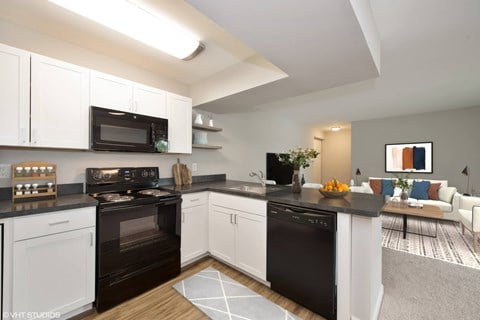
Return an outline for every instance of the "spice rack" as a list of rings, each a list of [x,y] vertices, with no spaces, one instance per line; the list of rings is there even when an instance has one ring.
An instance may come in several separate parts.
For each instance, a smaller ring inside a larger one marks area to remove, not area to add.
[[[57,186],[56,175],[57,165],[46,162],[35,161],[31,162],[25,162],[14,164],[12,164],[12,198],[13,202],[22,199],[38,200],[35,198],[45,198],[43,197],[53,198],[57,198]]]

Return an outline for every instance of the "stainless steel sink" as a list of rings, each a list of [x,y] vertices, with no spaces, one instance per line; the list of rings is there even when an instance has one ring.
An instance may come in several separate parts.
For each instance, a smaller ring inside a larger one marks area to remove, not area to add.
[[[279,187],[267,187],[257,186],[241,185],[243,186],[230,187],[229,189],[233,190],[237,190],[239,191],[255,193],[260,194],[264,194],[270,192],[281,190],[281,188]]]

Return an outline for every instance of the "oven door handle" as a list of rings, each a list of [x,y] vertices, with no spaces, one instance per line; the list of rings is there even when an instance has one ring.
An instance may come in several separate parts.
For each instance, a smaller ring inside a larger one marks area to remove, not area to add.
[[[163,201],[161,202],[156,204],[155,206],[158,207],[162,207],[167,205],[176,204],[181,202],[181,199],[177,199],[168,201]]]
[[[109,207],[105,207],[101,209],[101,212],[112,212],[119,211],[127,209],[133,209],[140,208],[144,209],[146,207],[144,206],[153,205],[157,206],[154,204],[146,204],[144,205],[131,205],[119,206]]]

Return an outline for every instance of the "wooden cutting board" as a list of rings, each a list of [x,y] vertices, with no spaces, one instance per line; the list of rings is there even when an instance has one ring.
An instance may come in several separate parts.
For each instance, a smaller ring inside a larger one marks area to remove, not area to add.
[[[183,181],[182,180],[182,163],[181,165],[180,160],[178,157],[177,162],[177,163],[172,166],[172,173],[175,185],[178,186],[182,185]]]
[[[177,159],[177,163],[172,166],[172,171],[174,182],[176,186],[185,185],[190,185],[192,182],[192,174],[190,170],[187,166],[188,165],[180,163],[180,159]]]
[[[181,164],[181,170],[182,184],[184,185],[188,185],[192,184],[192,176],[191,172],[185,164]]]

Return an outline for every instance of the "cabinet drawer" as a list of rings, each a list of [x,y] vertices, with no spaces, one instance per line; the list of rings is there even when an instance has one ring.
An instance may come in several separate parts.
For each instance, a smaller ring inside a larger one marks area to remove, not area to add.
[[[257,215],[266,216],[266,201],[244,197],[211,192],[210,195],[210,203],[213,205],[219,206],[250,213],[257,214]]]
[[[14,241],[16,241],[53,234],[73,230],[95,226],[96,216],[96,207],[88,207],[86,208],[82,208],[55,212],[24,217],[19,217],[14,219],[13,223],[14,237]]]
[[[199,205],[207,204],[208,200],[208,192],[199,192],[201,193],[196,193],[186,194],[182,195],[182,208],[187,208]]]

